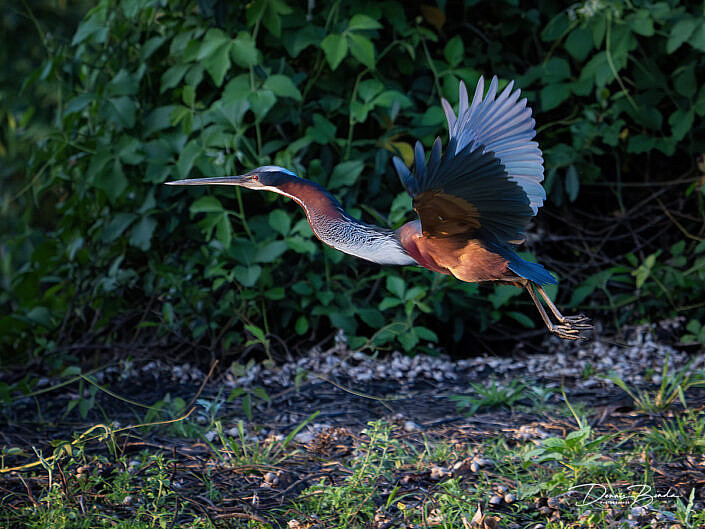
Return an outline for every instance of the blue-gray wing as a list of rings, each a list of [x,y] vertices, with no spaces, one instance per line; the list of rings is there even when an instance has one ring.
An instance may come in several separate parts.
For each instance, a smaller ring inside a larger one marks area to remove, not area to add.
[[[531,117],[532,111],[526,104],[526,98],[519,100],[520,90],[513,90],[513,80],[497,97],[498,81],[496,75],[491,82],[487,94],[483,99],[484,87],[484,78],[480,78],[471,103],[468,102],[468,94],[464,83],[460,82],[459,99],[459,106],[457,118],[449,102],[443,98],[442,102],[447,119],[451,140],[455,140],[455,154],[469,147],[471,151],[479,149],[483,152],[492,152],[504,167],[509,179],[519,184],[526,194],[534,216],[545,198],[545,191],[541,183],[544,177],[543,159],[537,142],[531,141],[535,135],[535,120]]]
[[[395,157],[394,164],[403,185],[414,199],[414,207],[419,215],[425,235],[434,237],[467,236],[490,238],[502,243],[518,244],[524,239],[523,231],[544,201],[542,156],[536,142],[531,141],[535,134],[533,120],[525,99],[518,101],[519,90],[512,92],[512,83],[497,97],[497,77],[492,80],[487,96],[483,98],[484,80],[480,79],[472,103],[468,105],[468,95],[464,84],[460,84],[460,104],[457,118],[447,100],[442,100],[450,131],[450,141],[445,153],[441,154],[440,140],[437,139],[427,164],[423,147],[417,142],[413,171],[408,170],[401,159]]]
[[[517,244],[523,240],[523,231],[533,215],[527,195],[520,185],[509,178],[500,160],[492,152],[473,149],[471,144],[460,150],[456,149],[456,139],[452,138],[445,153],[441,155],[441,141],[437,138],[427,164],[422,144],[416,142],[414,172],[409,171],[399,158],[394,157],[394,164],[403,184],[413,199],[414,208],[419,216],[424,236],[431,237],[487,238],[503,243]]]

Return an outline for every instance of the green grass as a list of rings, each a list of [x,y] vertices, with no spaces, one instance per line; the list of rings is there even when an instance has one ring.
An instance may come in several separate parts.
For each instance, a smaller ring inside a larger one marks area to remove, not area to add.
[[[521,391],[535,407],[532,423],[551,433],[547,437],[527,439],[515,434],[531,411],[526,399],[493,399],[502,406],[467,421],[476,429],[462,427],[409,432],[394,422],[374,421],[361,430],[327,430],[305,446],[295,443],[294,436],[317,417],[314,413],[282,437],[251,438],[253,431],[240,419],[234,428],[224,428],[218,398],[201,402],[198,413],[190,413],[172,398],[155,408],[170,411],[170,422],[119,428],[98,424],[41,450],[26,446],[2,446],[0,453],[0,527],[58,528],[227,527],[361,528],[402,527],[483,527],[498,522],[500,527],[524,528],[544,524],[545,529],[575,527],[601,528],[623,527],[632,506],[581,505],[582,492],[570,494],[571,488],[597,482],[613,492],[626,493],[628,485],[645,485],[660,493],[666,488],[653,468],[667,467],[674,458],[700,457],[704,452],[705,417],[700,409],[678,410],[672,419],[653,420],[651,426],[608,431],[593,426],[587,403],[550,402],[521,386]],[[636,527],[669,527],[676,522],[684,529],[703,527],[705,514],[688,490],[680,490],[680,498],[655,498]],[[494,384],[484,396],[509,394]]]
[[[692,362],[673,373],[669,373],[669,358],[666,357],[660,377],[660,385],[655,391],[630,388],[622,379],[613,374],[609,374],[606,378],[622,389],[632,398],[634,405],[638,410],[653,414],[660,413],[668,409],[678,399],[684,408],[688,408],[685,398],[685,391],[692,387],[705,386],[705,370],[692,371],[690,367]]]

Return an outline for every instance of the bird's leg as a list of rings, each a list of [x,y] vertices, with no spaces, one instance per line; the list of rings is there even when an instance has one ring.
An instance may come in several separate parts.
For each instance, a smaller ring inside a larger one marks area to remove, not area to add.
[[[544,308],[533,289],[531,282],[527,282],[525,286],[537,308],[542,319],[549,330],[551,332],[558,335],[563,338],[566,338],[557,333],[554,325],[551,321],[546,312]],[[568,337],[569,339],[574,338],[572,336]]]
[[[543,320],[550,332],[563,339],[574,340],[584,338],[580,333],[584,330],[592,328],[586,317],[582,315],[574,317],[564,317],[550,300],[541,287],[530,281],[526,281],[525,286],[538,310]],[[534,289],[535,287],[547,303],[551,311],[558,321],[557,325],[551,321]]]
[[[533,286],[538,292],[544,300],[556,319],[562,324],[571,326],[580,329],[592,329],[593,327],[589,322],[589,318],[582,314],[575,316],[563,316],[541,286],[533,283]]]

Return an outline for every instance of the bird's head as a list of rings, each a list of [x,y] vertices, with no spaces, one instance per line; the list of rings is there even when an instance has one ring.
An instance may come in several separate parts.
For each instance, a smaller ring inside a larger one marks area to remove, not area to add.
[[[279,186],[285,183],[297,178],[297,175],[289,170],[278,166],[263,166],[241,175],[178,180],[179,181],[164,182],[168,185],[206,185],[210,184],[221,185],[235,185],[258,190],[278,191]]]

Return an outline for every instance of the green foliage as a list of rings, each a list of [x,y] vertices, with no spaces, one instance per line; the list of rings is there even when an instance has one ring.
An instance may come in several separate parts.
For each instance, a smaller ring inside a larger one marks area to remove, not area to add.
[[[486,408],[505,407],[512,408],[519,401],[527,398],[526,390],[529,386],[516,380],[512,380],[505,385],[501,385],[493,380],[486,386],[474,383],[472,385],[473,390],[478,394],[479,398],[463,395],[455,395],[450,397],[450,400],[455,401],[459,409],[468,408],[467,415],[473,415],[481,408]]]
[[[606,377],[629,395],[634,402],[634,406],[639,410],[649,413],[661,413],[669,409],[674,402],[678,399],[685,409],[687,407],[685,392],[692,387],[705,386],[705,374],[702,370],[694,372],[689,371],[690,364],[672,374],[668,372],[669,360],[667,356],[660,378],[661,382],[657,390],[653,392],[636,388],[632,389],[617,375],[611,374]]]
[[[226,351],[257,345],[270,354],[280,338],[321,336],[339,327],[354,347],[402,347],[409,352],[444,338],[450,347],[468,337],[468,328],[481,330],[500,320],[529,327],[536,316],[523,314],[527,302],[495,287],[490,302],[472,285],[413,269],[379,269],[320,246],[294,203],[240,189],[175,189],[160,185],[169,179],[236,174],[258,165],[279,164],[330,188],[353,214],[393,228],[411,217],[411,205],[400,189],[389,161],[397,153],[409,162],[415,137],[429,147],[436,135],[446,136],[440,96],[456,103],[460,80],[473,87],[481,74],[516,80],[536,112],[547,171],[546,186],[554,203],[579,200],[586,185],[637,175],[646,152],[687,160],[704,151],[705,88],[699,80],[704,54],[702,13],[662,2],[649,9],[639,3],[599,2],[569,8],[549,2],[539,11],[507,3],[473,2],[471,9],[486,13],[478,28],[485,41],[449,18],[421,14],[397,1],[380,3],[336,2],[310,8],[281,0],[258,0],[248,3],[103,0],[89,10],[70,41],[47,43],[48,59],[26,82],[27,89],[51,94],[57,115],[26,153],[22,183],[2,187],[5,204],[19,198],[25,211],[3,208],[1,251],[0,344],[7,351],[51,351],[85,336],[108,343],[128,339],[189,340],[212,352],[215,345]],[[608,291],[622,275],[662,303],[659,280],[679,307],[702,294],[702,269],[693,239],[680,250],[686,262],[653,260],[627,266],[595,285]],[[12,109],[10,121],[31,126],[33,116]],[[587,281],[573,303],[582,303],[591,291]],[[2,172],[3,185],[16,173]],[[702,205],[701,189],[691,189]],[[630,303],[617,298],[614,307]]]
[[[684,414],[675,414],[672,420],[663,420],[661,427],[653,428],[646,432],[645,437],[651,450],[668,459],[673,457],[705,452],[705,417],[702,412],[690,409]]]
[[[557,487],[564,487],[570,483],[579,483],[588,476],[595,477],[608,475],[615,470],[613,461],[606,460],[603,456],[606,442],[613,439],[616,435],[603,435],[595,436],[591,427],[583,419],[578,423],[579,428],[570,432],[564,437],[550,437],[541,441],[539,446],[528,450],[522,456],[522,461],[525,468],[532,464],[544,464],[556,461],[571,472],[572,476],[567,476],[562,472],[556,472],[549,482],[537,483],[533,486],[523,489],[523,496],[533,495],[542,490],[550,492]]]

